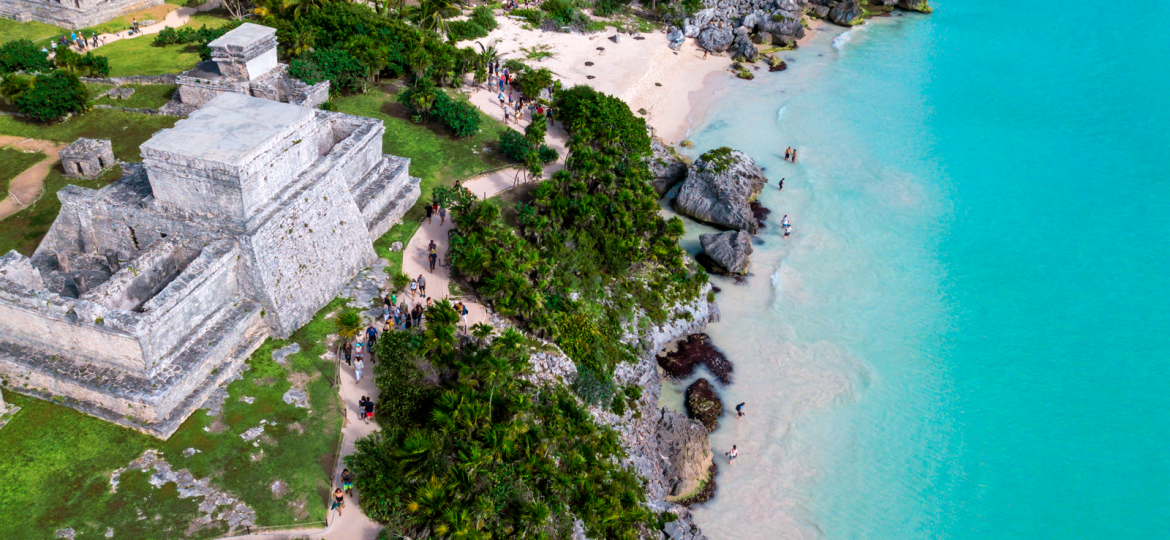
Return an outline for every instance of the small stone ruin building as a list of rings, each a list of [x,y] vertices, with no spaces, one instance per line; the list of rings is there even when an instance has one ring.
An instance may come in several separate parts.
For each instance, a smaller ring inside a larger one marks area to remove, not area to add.
[[[323,81],[311,86],[287,75],[287,65],[278,63],[276,29],[251,23],[245,23],[208,44],[213,58],[178,76],[176,80],[179,87],[176,97],[186,112],[202,106],[218,95],[225,93],[235,93],[310,107],[315,107],[329,99],[329,81]]]
[[[419,180],[409,176],[407,159],[381,154],[384,127],[381,121],[227,93],[141,145],[143,164],[125,164],[123,178],[97,191],[69,185],[59,192],[62,210],[31,258],[12,251],[0,257],[0,375],[12,391],[54,400],[103,419],[168,438],[214,389],[231,378],[268,335],[287,337],[336,296],[352,277],[377,259],[371,242],[395,224],[420,195]]]
[[[0,16],[22,22],[36,21],[75,30],[94,26],[126,14],[163,4],[165,0],[0,0]]]
[[[117,162],[113,154],[111,140],[80,138],[61,150],[58,154],[66,177],[77,178],[95,178],[101,175],[105,170],[114,166]]]

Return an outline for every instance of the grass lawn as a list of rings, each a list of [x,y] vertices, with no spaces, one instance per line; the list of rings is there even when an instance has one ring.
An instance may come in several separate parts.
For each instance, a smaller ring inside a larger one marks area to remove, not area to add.
[[[197,47],[189,44],[155,47],[151,45],[155,38],[154,34],[139,36],[110,43],[98,48],[95,53],[107,57],[110,65],[110,77],[117,77],[133,75],[157,75],[182,72],[195,66],[200,60]],[[216,28],[231,22],[226,18],[213,12],[193,14],[186,27],[198,28],[205,25],[209,28]]]
[[[89,99],[95,99],[95,98],[113,87],[113,85],[94,83],[83,83],[87,90]]]
[[[383,153],[411,158],[410,173],[420,178],[422,193],[417,204],[409,210],[402,221],[373,243],[377,253],[390,260],[389,272],[401,271],[401,252],[391,253],[388,248],[395,240],[406,244],[417,229],[424,214],[424,205],[430,202],[433,189],[440,185],[453,185],[456,180],[462,180],[508,163],[495,152],[499,132],[507,127],[481,112],[482,126],[480,133],[467,139],[459,139],[450,134],[449,130],[436,122],[417,124],[410,121],[408,112],[387,89],[376,89],[365,94],[341,97],[333,101],[341,112],[384,120]],[[485,152],[484,147],[492,150]]]
[[[47,156],[40,152],[25,152],[21,150],[13,148],[0,148],[0,200],[7,197],[9,182],[19,174],[34,164],[43,160]]]
[[[123,87],[134,88],[135,92],[130,98],[124,100],[120,99],[114,99],[108,96],[99,99],[94,102],[99,104],[131,108],[149,108],[156,109],[167,103],[178,87],[174,85],[124,85]]]
[[[38,22],[32,22],[22,23],[4,18],[0,18],[0,43],[6,42],[18,39],[29,39],[35,42],[44,39],[51,38],[70,33],[69,31],[63,28]]]
[[[26,137],[69,143],[80,137],[107,139],[112,140],[115,157],[127,161],[140,161],[139,146],[160,129],[172,127],[179,118],[163,116],[149,116],[119,111],[97,109],[63,122],[52,124],[39,124],[8,116],[0,116],[0,134]],[[66,185],[71,184],[94,189],[104,186],[120,176],[119,168],[115,168],[96,180],[83,181],[64,177],[58,165],[45,178],[43,195],[32,206],[0,221],[0,254],[14,249],[26,255],[31,255],[59,212],[60,204],[54,193]]]
[[[173,482],[157,488],[147,483],[154,470],[122,472],[116,492],[111,493],[110,474],[153,448],[176,470],[186,469],[197,479],[210,478],[212,486],[231,493],[256,511],[258,526],[320,522],[325,517],[343,411],[333,380],[336,364],[319,358],[326,351],[325,337],[334,331],[333,320],[324,317],[342,307],[344,300],[335,300],[288,340],[269,339],[248,361],[250,369],[227,387],[228,396],[218,417],[199,409],[165,442],[85,415],[56,404],[7,392],[4,398],[23,408],[0,433],[5,459],[0,464],[0,538],[53,538],[56,530],[71,526],[79,539],[104,539],[108,527],[113,529],[115,538],[156,539],[184,537],[207,538],[226,533],[226,524],[215,522],[208,528],[190,530],[203,498],[180,498]],[[282,397],[295,380],[304,386],[312,407],[305,410],[283,402]],[[272,361],[270,352],[295,341],[303,350],[289,357],[287,368]],[[260,425],[262,419],[267,421],[258,447],[240,437],[242,432]],[[270,487],[278,479],[287,485],[287,492],[277,498]],[[188,458],[183,454],[187,448],[199,450]],[[255,399],[250,405],[240,399],[245,396]]]

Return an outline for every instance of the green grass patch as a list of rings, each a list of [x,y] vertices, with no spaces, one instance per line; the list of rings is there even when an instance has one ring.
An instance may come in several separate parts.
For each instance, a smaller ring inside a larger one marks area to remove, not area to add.
[[[96,100],[95,103],[99,104],[130,108],[148,108],[157,109],[169,102],[177,89],[176,85],[141,85],[134,84],[123,86],[134,88],[135,92],[127,99],[115,99],[109,96]]]
[[[6,42],[18,39],[28,39],[35,42],[56,37],[63,34],[69,34],[69,30],[63,28],[34,21],[32,22],[23,23],[4,18],[0,18],[0,43]]]
[[[179,118],[163,116],[150,116],[120,111],[97,109],[60,123],[40,124],[9,116],[0,116],[0,134],[69,143],[80,137],[107,139],[113,141],[113,152],[118,159],[128,161],[140,161],[139,146],[160,129],[172,127]],[[28,208],[0,221],[0,254],[13,249],[30,256],[58,214],[61,204],[54,194],[66,185],[73,184],[97,190],[120,177],[120,168],[115,167],[96,180],[67,179],[58,164],[46,177],[42,196]]]
[[[129,39],[123,39],[101,47],[96,51],[109,59],[110,77],[120,77],[134,75],[159,75],[183,72],[194,67],[201,59],[196,47],[187,44],[158,47],[151,46],[154,35],[145,35]]]
[[[124,15],[82,30],[88,35],[91,33],[104,34],[110,34],[125,31],[131,28],[135,18],[140,24],[148,20],[153,20],[157,22],[162,22],[168,13],[179,8],[173,4],[165,3]]]
[[[113,85],[94,83],[83,83],[87,90],[89,99],[93,100],[113,87]]]
[[[45,159],[45,154],[40,152],[25,152],[21,150],[13,148],[0,148],[0,200],[7,197],[9,184],[12,179],[33,165]]]
[[[482,129],[479,134],[465,139],[458,139],[437,122],[419,124],[411,123],[407,109],[397,102],[396,95],[377,88],[365,94],[341,97],[333,100],[341,112],[383,120],[386,129],[383,141],[383,152],[411,159],[410,173],[420,178],[422,193],[417,203],[406,214],[401,222],[393,227],[373,244],[377,253],[391,262],[389,269],[394,272],[401,271],[402,253],[390,253],[389,246],[395,241],[401,241],[405,245],[417,229],[424,215],[424,205],[430,202],[434,188],[441,185],[448,186],[481,172],[508,164],[495,150],[499,132],[507,127],[480,111]]]
[[[179,498],[174,483],[155,488],[147,482],[153,471],[122,473],[116,493],[110,493],[109,475],[154,447],[173,468],[189,470],[197,479],[210,478],[212,486],[231,493],[256,510],[258,526],[316,522],[324,519],[343,413],[334,382],[335,363],[318,358],[325,352],[325,336],[333,331],[333,321],[324,316],[339,309],[345,301],[336,299],[287,340],[268,339],[248,361],[250,369],[227,387],[229,395],[218,418],[198,410],[165,442],[58,405],[8,392],[5,397],[22,409],[0,433],[0,443],[5,449],[5,459],[0,465],[0,538],[53,538],[56,530],[72,526],[78,539],[103,538],[108,526],[114,529],[115,537],[140,538],[215,537],[227,531],[219,522],[208,529],[188,530],[202,498]],[[312,409],[306,410],[284,403],[282,397],[294,380],[304,380]],[[301,344],[302,352],[290,356],[286,367],[271,360],[271,351],[293,342]],[[268,421],[258,448],[239,434],[260,424],[261,419]],[[276,499],[270,487],[277,478],[289,486],[286,494]],[[183,455],[187,447],[200,450],[188,458]],[[244,395],[255,399],[251,405],[240,400]]]

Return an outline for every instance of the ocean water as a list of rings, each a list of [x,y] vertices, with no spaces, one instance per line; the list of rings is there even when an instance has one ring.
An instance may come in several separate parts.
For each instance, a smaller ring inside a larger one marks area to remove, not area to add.
[[[692,133],[693,155],[723,144],[746,151],[765,167],[771,182],[760,200],[774,213],[758,242],[746,285],[716,279],[724,319],[708,331],[735,364],[734,383],[720,389],[726,409],[746,401],[746,418],[726,414],[712,439],[720,469],[716,498],[693,511],[711,539],[1149,539],[1170,537],[1170,118],[1170,36],[1153,23],[1170,20],[1170,3],[1149,1],[1110,7],[1082,1],[1001,5],[949,0],[935,3],[935,14],[884,18],[852,31],[834,30],[787,54],[790,70],[735,84]],[[698,251],[697,235],[712,229],[688,222],[687,249]],[[784,241],[777,224],[785,213],[793,220],[794,236]],[[742,455],[733,467],[722,456],[735,443]],[[800,149],[796,165],[780,159],[789,145]],[[663,401],[678,406],[678,388]]]

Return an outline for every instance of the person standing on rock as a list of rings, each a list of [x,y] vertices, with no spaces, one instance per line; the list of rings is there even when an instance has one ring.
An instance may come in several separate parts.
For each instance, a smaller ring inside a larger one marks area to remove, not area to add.
[[[738,457],[738,453],[737,446],[733,445],[732,449],[725,453],[728,459],[729,464],[734,464],[735,459]]]

